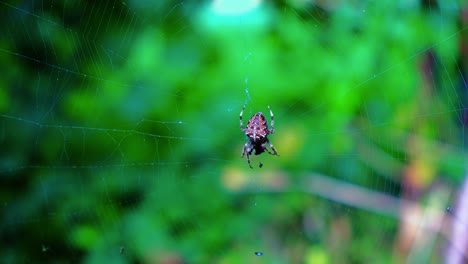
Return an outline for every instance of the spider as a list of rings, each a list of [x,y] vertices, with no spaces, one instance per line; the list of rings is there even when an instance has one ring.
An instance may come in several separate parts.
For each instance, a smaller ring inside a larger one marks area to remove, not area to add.
[[[248,122],[246,128],[243,128],[243,122],[242,117],[245,105],[240,113],[240,127],[241,131],[245,133],[249,140],[243,147],[242,158],[246,154],[249,167],[252,168],[250,158],[252,151],[255,150],[255,155],[259,155],[265,151],[272,155],[279,155],[276,150],[272,144],[268,139],[267,136],[274,133],[274,116],[269,106],[267,107],[270,112],[271,120],[271,129],[268,129],[267,121],[263,113],[259,112],[253,115]],[[266,147],[267,142],[273,153]]]

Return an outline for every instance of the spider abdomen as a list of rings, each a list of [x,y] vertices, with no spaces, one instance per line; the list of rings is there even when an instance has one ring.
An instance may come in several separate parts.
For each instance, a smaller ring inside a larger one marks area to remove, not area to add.
[[[258,112],[252,116],[247,125],[246,131],[245,131],[247,136],[251,139],[255,141],[260,141],[265,139],[268,133],[268,127],[266,119],[262,112]]]

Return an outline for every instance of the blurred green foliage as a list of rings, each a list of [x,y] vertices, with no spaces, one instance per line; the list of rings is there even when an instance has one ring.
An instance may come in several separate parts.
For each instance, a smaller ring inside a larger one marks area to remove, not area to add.
[[[406,169],[415,161],[420,189],[425,190],[436,181],[458,184],[464,171],[464,136],[461,130],[460,110],[463,106],[459,84],[463,74],[457,66],[459,26],[459,7],[452,1],[404,6],[401,1],[356,1],[346,4],[314,4],[304,1],[264,2],[257,10],[237,15],[221,15],[207,4],[168,1],[146,2],[86,1],[18,2],[1,4],[0,62],[4,65],[0,82],[0,152],[2,262],[173,263],[384,263],[399,262],[395,252],[400,220],[318,197],[301,190],[303,179],[315,172],[400,198]],[[240,156],[245,137],[239,132],[238,114],[245,103],[244,123],[255,112],[266,111],[269,104],[275,114],[276,134],[269,136],[281,157],[253,156],[253,171]],[[425,83],[424,66],[430,64],[430,82]],[[437,253],[430,258],[436,263],[442,257]],[[256,166],[260,161],[265,165],[261,170]],[[255,257],[256,250],[265,254]]]

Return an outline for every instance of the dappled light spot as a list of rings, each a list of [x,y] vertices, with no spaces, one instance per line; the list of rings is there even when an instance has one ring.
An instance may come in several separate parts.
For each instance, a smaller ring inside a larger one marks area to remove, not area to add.
[[[255,9],[260,5],[261,1],[259,0],[216,0],[212,2],[212,6],[213,12],[219,14],[234,15],[238,15],[246,13],[251,11]]]

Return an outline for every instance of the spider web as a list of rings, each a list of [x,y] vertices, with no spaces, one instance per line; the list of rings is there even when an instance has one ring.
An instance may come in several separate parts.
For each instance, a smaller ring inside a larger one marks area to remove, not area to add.
[[[467,7],[456,1],[355,1],[351,4],[322,1],[214,1],[201,4],[173,1],[107,1],[47,1],[1,1],[0,58],[3,68],[0,84],[0,160],[2,263],[26,262],[265,263],[348,263],[438,262],[459,263],[467,260],[466,241],[466,154],[465,150],[467,42]],[[275,134],[268,136],[281,156],[252,155],[252,170],[240,156],[246,138],[239,129],[239,112],[245,104],[244,123],[256,112],[268,113],[269,105],[275,115]]]

